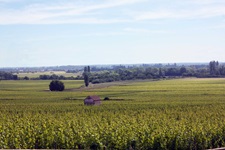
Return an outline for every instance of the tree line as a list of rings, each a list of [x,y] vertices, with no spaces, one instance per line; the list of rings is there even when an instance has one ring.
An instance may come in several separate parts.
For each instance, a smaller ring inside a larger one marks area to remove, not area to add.
[[[31,78],[32,80],[83,80],[85,81],[85,85],[88,86],[89,82],[92,82],[93,84],[98,83],[118,81],[128,80],[143,79],[154,79],[177,77],[197,77],[201,78],[208,77],[225,77],[225,66],[217,61],[210,61],[208,65],[196,65],[182,66],[178,66],[175,64],[169,65],[171,64],[165,65],[158,64],[151,66],[152,65],[130,66],[123,66],[125,65],[112,66],[110,69],[104,68],[97,69],[96,67],[90,68],[90,66],[84,67],[83,75],[75,77],[71,76],[72,77],[66,77],[62,75],[55,75],[57,74],[49,75],[39,75],[41,76],[35,78]],[[16,75],[12,73],[8,72],[0,71],[0,80],[29,80],[30,78],[28,77],[19,77]],[[69,70],[68,72],[73,72],[73,70]]]
[[[13,73],[8,72],[0,71],[0,80],[17,80],[18,78],[18,76],[13,74]]]
[[[187,66],[176,66],[176,64],[175,64],[171,67],[166,66],[161,68],[149,66],[135,67],[127,67],[120,66],[117,68],[113,70],[95,71],[91,72],[89,69],[88,73],[84,71],[83,77],[86,77],[85,82],[87,82],[87,78],[88,78],[88,82],[90,82],[94,84],[107,82],[120,81],[128,80],[145,79],[158,79],[162,78],[181,77],[196,77],[201,78],[208,77],[206,78],[213,77],[225,77],[225,66],[223,65],[219,65],[219,61],[211,61],[208,66],[206,65],[201,66],[197,65]],[[87,83],[86,86],[88,85]]]
[[[68,77],[66,77],[62,75],[55,75],[57,74],[49,75],[41,75],[38,77],[29,78],[28,76],[22,77],[18,77],[18,75],[12,74],[14,73],[0,71],[0,80],[31,80],[29,79],[34,80],[83,80],[83,77],[82,76],[72,77],[74,76]]]
[[[82,80],[83,78],[79,76],[75,77],[71,76],[72,77],[66,77],[62,75],[58,75],[55,74],[51,75],[40,75],[39,77],[35,78],[32,79],[41,80]]]

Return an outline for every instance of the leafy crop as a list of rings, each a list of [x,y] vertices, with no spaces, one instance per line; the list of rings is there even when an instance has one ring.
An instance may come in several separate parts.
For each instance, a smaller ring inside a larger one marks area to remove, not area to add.
[[[48,88],[49,81],[1,81],[0,86],[0,148],[23,149],[35,149],[40,148],[45,149],[49,148],[72,149],[171,149],[205,149],[225,146],[225,79],[178,79],[176,80],[167,80],[151,82],[139,82],[100,89],[84,90],[67,90],[64,92],[52,93],[45,90]],[[102,99],[105,97],[110,97],[110,101],[102,101],[102,106],[83,106],[83,99],[88,95],[99,95]],[[81,86],[84,81],[65,81],[66,88],[75,88]]]

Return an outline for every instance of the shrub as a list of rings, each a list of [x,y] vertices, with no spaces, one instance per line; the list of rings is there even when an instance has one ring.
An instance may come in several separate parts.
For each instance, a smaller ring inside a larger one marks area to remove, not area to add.
[[[93,81],[92,79],[92,84],[97,84],[101,83],[99,79],[94,79]]]
[[[104,100],[109,100],[109,97],[105,97]]]
[[[22,79],[26,80],[29,80],[29,77],[26,76]]]
[[[63,91],[65,87],[63,82],[57,80],[53,80],[53,82],[52,80],[49,86],[49,89],[52,91]]]

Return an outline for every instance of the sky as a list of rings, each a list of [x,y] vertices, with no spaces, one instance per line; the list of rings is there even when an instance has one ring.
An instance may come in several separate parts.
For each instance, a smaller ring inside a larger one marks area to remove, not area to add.
[[[0,67],[25,67],[48,66],[73,65],[115,64],[167,63],[192,62],[208,62],[212,60],[217,60],[221,62],[225,62],[225,0],[0,0]]]

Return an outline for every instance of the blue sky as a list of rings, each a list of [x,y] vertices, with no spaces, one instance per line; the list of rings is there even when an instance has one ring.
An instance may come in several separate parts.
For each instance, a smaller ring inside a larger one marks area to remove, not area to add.
[[[212,60],[225,61],[225,0],[123,0],[0,0],[0,67],[44,66],[69,65],[113,64],[153,63],[193,62],[208,62]]]

